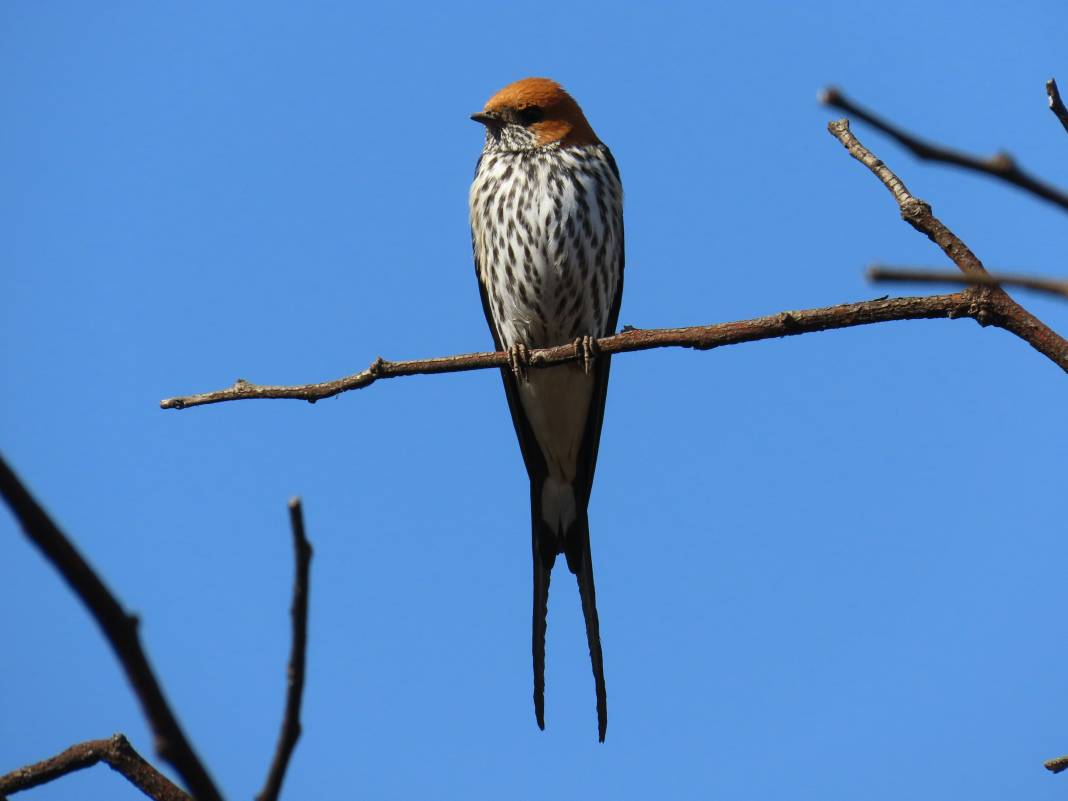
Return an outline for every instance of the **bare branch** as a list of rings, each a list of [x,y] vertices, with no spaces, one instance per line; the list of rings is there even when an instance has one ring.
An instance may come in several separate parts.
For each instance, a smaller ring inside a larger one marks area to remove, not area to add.
[[[1061,123],[1067,133],[1068,131],[1068,112],[1061,98],[1055,79],[1050,78],[1046,83],[1046,89],[1050,108]]]
[[[1068,770],[1068,755],[1067,755],[1045,761],[1044,765],[1046,769],[1053,773],[1059,773]]]
[[[300,713],[305,677],[310,560],[312,555],[312,548],[306,537],[300,499],[294,497],[289,503],[290,520],[295,554],[295,574],[291,609],[292,627],[291,651],[287,673],[287,694],[284,715],[275,755],[263,789],[256,797],[257,801],[276,801],[290,759],[301,733]]]
[[[72,746],[54,757],[19,769],[0,777],[0,796],[32,788],[49,782],[73,772],[90,767],[102,761],[124,776],[147,796],[158,801],[190,801],[190,797],[143,759],[122,734],[115,734],[111,738],[89,741]]]
[[[632,329],[596,341],[601,353],[613,354],[663,347],[684,347],[706,350],[727,345],[886,321],[931,318],[951,318],[969,316],[968,303],[960,294],[927,298],[900,298],[781,313],[749,320],[694,327],[659,329]],[[389,362],[379,358],[366,370],[337,380],[305,385],[281,386],[261,386],[240,380],[231,388],[190,396],[171,398],[161,402],[161,409],[177,409],[236,400],[261,398],[294,399],[312,402],[354,389],[364,388],[377,380],[404,376],[507,367],[508,355],[502,352],[484,352],[422,360]],[[576,348],[569,344],[529,352],[530,366],[536,368],[577,360]]]
[[[117,656],[140,703],[144,714],[154,734],[156,752],[174,767],[197,801],[220,801],[221,797],[206,770],[183,733],[148,662],[139,640],[137,618],[127,613],[93,570],[31,495],[8,465],[0,457],[0,492],[23,528],[26,535],[55,567],[90,611]]]
[[[982,275],[964,275],[955,272],[933,271],[909,268],[900,268],[877,265],[872,265],[867,272],[868,279],[877,282],[946,283],[989,287],[1012,286],[1048,293],[1068,299],[1068,281],[1028,275],[1003,273]]]
[[[827,87],[820,93],[819,99],[822,104],[840,109],[856,119],[864,121],[894,139],[921,159],[949,164],[993,176],[1034,194],[1068,211],[1068,195],[1065,191],[1039,180],[1019,168],[1010,154],[1001,152],[985,159],[925,141],[884,120],[865,108],[857,104],[834,87]]]
[[[893,194],[899,205],[903,219],[937,245],[966,276],[988,276],[987,271],[972,251],[934,215],[929,204],[912,196],[897,176],[879,159],[862,145],[851,132],[848,120],[829,122],[828,129],[846,148],[851,155],[870,169]],[[995,287],[974,287],[964,293],[981,300],[982,307],[975,318],[982,325],[994,325],[1016,334],[1068,372],[1068,342],[1010,298],[1002,289]]]
[[[977,320],[988,318],[983,302],[967,294],[881,299],[858,303],[787,312],[747,320],[692,327],[660,329],[632,329],[596,341],[602,353],[615,354],[664,347],[682,347],[705,350],[741,343],[898,320],[970,317]],[[312,402],[371,385],[376,380],[396,377],[506,367],[508,362],[507,354],[486,352],[423,360],[389,362],[379,358],[365,371],[332,381],[293,386],[259,386],[242,380],[230,388],[189,396],[172,398],[160,402],[163,409],[182,409],[195,406],[247,399],[292,399]],[[568,345],[530,351],[530,366],[536,368],[577,360],[575,347]],[[1053,360],[1068,371],[1067,351],[1061,360]]]

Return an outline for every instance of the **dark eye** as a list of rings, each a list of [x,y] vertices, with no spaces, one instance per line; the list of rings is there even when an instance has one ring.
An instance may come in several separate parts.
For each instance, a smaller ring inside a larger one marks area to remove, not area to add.
[[[516,117],[518,122],[524,126],[528,126],[542,120],[544,115],[543,110],[537,106],[528,106],[516,111]]]

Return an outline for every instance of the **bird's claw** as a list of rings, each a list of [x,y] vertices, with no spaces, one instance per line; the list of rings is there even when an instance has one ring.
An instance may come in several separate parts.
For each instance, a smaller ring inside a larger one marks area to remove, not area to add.
[[[577,338],[573,342],[576,352],[576,358],[581,358],[583,369],[586,374],[590,373],[594,362],[600,351],[595,338],[589,335]]]
[[[521,382],[525,382],[527,378],[527,369],[529,365],[529,352],[527,346],[520,343],[511,346],[508,350],[508,360],[511,371],[517,380]]]

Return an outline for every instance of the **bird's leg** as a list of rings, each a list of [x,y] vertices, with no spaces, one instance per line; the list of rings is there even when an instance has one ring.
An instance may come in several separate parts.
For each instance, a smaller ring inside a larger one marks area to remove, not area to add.
[[[584,371],[587,375],[590,373],[594,362],[600,351],[596,338],[587,335],[575,339],[574,344],[577,358],[581,358]]]
[[[508,348],[508,357],[509,365],[516,379],[521,382],[525,382],[527,378],[527,369],[529,365],[529,352],[527,346],[521,343],[517,343]]]

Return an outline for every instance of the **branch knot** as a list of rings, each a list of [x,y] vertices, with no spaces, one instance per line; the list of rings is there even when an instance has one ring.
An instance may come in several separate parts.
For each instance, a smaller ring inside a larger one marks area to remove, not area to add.
[[[999,151],[989,158],[989,163],[992,169],[999,172],[1006,173],[1013,172],[1016,168],[1016,162],[1012,155],[1004,151]]]
[[[976,286],[965,291],[965,295],[969,296],[968,316],[972,317],[982,327],[986,327],[996,322],[997,318],[996,304],[992,287]]]
[[[932,207],[925,200],[910,196],[900,204],[901,217],[912,225],[916,225],[918,221],[932,214]]]
[[[789,311],[785,311],[777,314],[777,321],[782,328],[785,334],[791,333],[797,330],[799,326],[799,323],[796,317]]]

